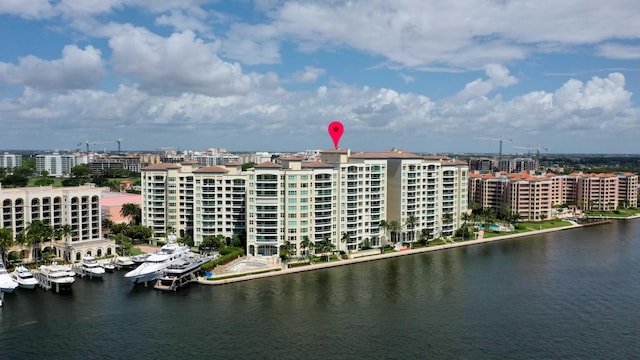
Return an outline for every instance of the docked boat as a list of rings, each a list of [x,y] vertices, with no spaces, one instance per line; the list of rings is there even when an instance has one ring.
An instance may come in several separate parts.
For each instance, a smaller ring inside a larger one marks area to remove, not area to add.
[[[73,268],[74,272],[79,276],[83,277],[87,276],[90,278],[102,278],[105,272],[104,268],[94,257],[90,256],[85,256],[79,264],[75,264]]]
[[[176,260],[182,258],[187,257],[189,253],[189,248],[174,242],[171,242],[161,247],[159,251],[147,257],[144,263],[135,268],[124,275],[127,278],[134,284],[145,283],[156,280],[171,263]]]
[[[0,258],[0,292],[7,293],[12,293],[19,285],[11,276],[8,272]]]
[[[105,271],[111,273],[116,269],[115,265],[111,262],[110,261],[108,262],[104,262],[101,264]]]
[[[38,281],[34,277],[30,270],[23,266],[17,266],[14,270],[10,275],[18,284],[20,288],[29,289],[34,289],[37,284],[38,286]]]
[[[162,275],[156,281],[154,288],[160,290],[169,291],[167,290],[175,291],[179,288],[184,286],[197,279],[201,266],[211,260],[211,257],[193,257],[189,256],[175,260],[167,266]]]
[[[43,265],[33,271],[33,274],[40,286],[46,290],[50,289],[57,293],[66,292],[71,291],[73,283],[75,282],[74,273],[69,266],[59,265],[56,262],[51,265]]]
[[[138,254],[140,255],[135,255],[131,257],[132,262],[133,260],[134,266],[138,266],[144,263],[146,260],[150,255],[151,254]]]
[[[136,263],[129,257],[121,256],[117,256],[112,259],[111,263],[115,266],[116,269],[132,269],[134,268]]]

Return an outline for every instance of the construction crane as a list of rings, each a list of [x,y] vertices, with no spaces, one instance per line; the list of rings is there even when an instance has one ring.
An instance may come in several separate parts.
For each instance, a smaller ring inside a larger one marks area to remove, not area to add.
[[[92,145],[110,144],[117,143],[118,147],[118,153],[120,153],[121,149],[121,143],[123,139],[119,138],[114,141],[90,141],[86,140],[82,142],[80,142],[77,146],[86,145],[86,152],[89,153],[89,146]]]
[[[502,136],[498,137],[500,138],[492,138],[482,137],[478,137],[475,139],[490,141],[498,141],[499,143],[499,153],[498,160],[500,160],[502,156],[503,142],[505,141],[509,141],[513,142],[513,139]]]
[[[543,151],[548,152],[548,148],[542,147],[539,144],[537,147],[527,146],[528,147],[517,146],[513,146],[513,148],[526,149],[530,152],[533,150],[536,150],[536,157],[539,161],[540,157],[540,151]]]

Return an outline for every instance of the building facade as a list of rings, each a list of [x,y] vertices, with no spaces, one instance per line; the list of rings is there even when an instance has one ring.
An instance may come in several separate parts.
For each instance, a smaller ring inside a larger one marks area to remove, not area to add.
[[[470,175],[469,182],[469,202],[474,203],[483,208],[490,208],[498,211],[502,206],[506,206],[512,213],[518,213],[523,220],[543,220],[553,216],[553,206],[574,206],[583,211],[610,211],[615,210],[619,207],[636,207],[638,192],[638,175],[629,173],[621,174],[593,174],[573,173],[569,175],[556,175],[551,173],[535,176],[528,172],[521,172],[516,174],[496,173],[479,174],[475,173]]]
[[[251,255],[277,255],[283,246],[299,257],[313,250],[313,245],[329,240],[336,251],[353,251],[371,247],[380,247],[391,242],[406,242],[418,240],[418,235],[426,231],[432,238],[451,235],[460,224],[460,218],[467,210],[467,184],[468,164],[444,158],[430,158],[394,149],[378,153],[352,153],[348,150],[328,150],[322,152],[320,161],[306,161],[300,156],[282,156],[272,161],[266,161],[242,172],[241,163],[229,163],[224,166],[201,166],[195,162],[178,164],[157,164],[142,169],[142,224],[153,228],[155,237],[164,237],[168,227],[177,230],[182,237],[189,233],[197,246],[208,236],[223,235],[228,238],[237,236],[246,239],[247,253]],[[394,221],[401,225],[392,240],[383,224]]]
[[[103,256],[115,254],[115,245],[111,242],[104,240],[102,235],[101,212],[100,206],[102,189],[90,184],[81,186],[56,188],[51,186],[4,189],[0,188],[0,228],[10,228],[15,239],[29,229],[29,224],[35,220],[39,220],[57,230],[68,224],[71,228],[73,235],[64,239],[57,239],[53,238],[28,251],[17,245],[10,250],[21,252],[24,258],[31,258],[36,257],[44,251],[51,249],[58,257],[70,260],[80,260],[83,255]]]
[[[0,154],[0,168],[4,168],[11,169],[22,166],[22,155],[12,154],[11,154],[7,152],[2,153],[4,154]]]
[[[62,154],[54,153],[52,154],[44,154],[36,155],[36,170],[39,174],[43,171],[47,171],[50,176],[59,177],[71,175],[71,169],[78,164],[76,156],[71,154]]]

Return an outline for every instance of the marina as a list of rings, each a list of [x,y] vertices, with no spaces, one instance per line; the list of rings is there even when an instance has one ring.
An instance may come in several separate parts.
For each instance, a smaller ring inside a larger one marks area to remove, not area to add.
[[[156,279],[161,276],[166,268],[176,260],[185,258],[189,256],[190,250],[188,247],[175,242],[175,236],[168,243],[164,245],[155,253],[151,254],[145,258],[144,262],[139,265],[134,269],[126,273],[124,276],[134,284],[140,284],[155,283]]]

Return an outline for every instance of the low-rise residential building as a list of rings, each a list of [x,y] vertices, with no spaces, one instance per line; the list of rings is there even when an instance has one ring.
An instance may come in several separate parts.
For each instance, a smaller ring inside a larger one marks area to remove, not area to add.
[[[115,254],[115,245],[111,242],[103,239],[100,206],[102,189],[90,184],[81,186],[73,187],[55,187],[47,186],[4,189],[0,187],[0,228],[10,228],[15,239],[29,229],[29,225],[35,220],[39,220],[57,230],[69,224],[72,234],[61,239],[55,239],[53,235],[49,241],[32,247],[30,251],[22,248],[19,244],[10,249],[20,252],[24,258],[31,259],[39,256],[42,252],[51,249],[58,257],[70,260],[80,260],[83,255],[103,256]]]

